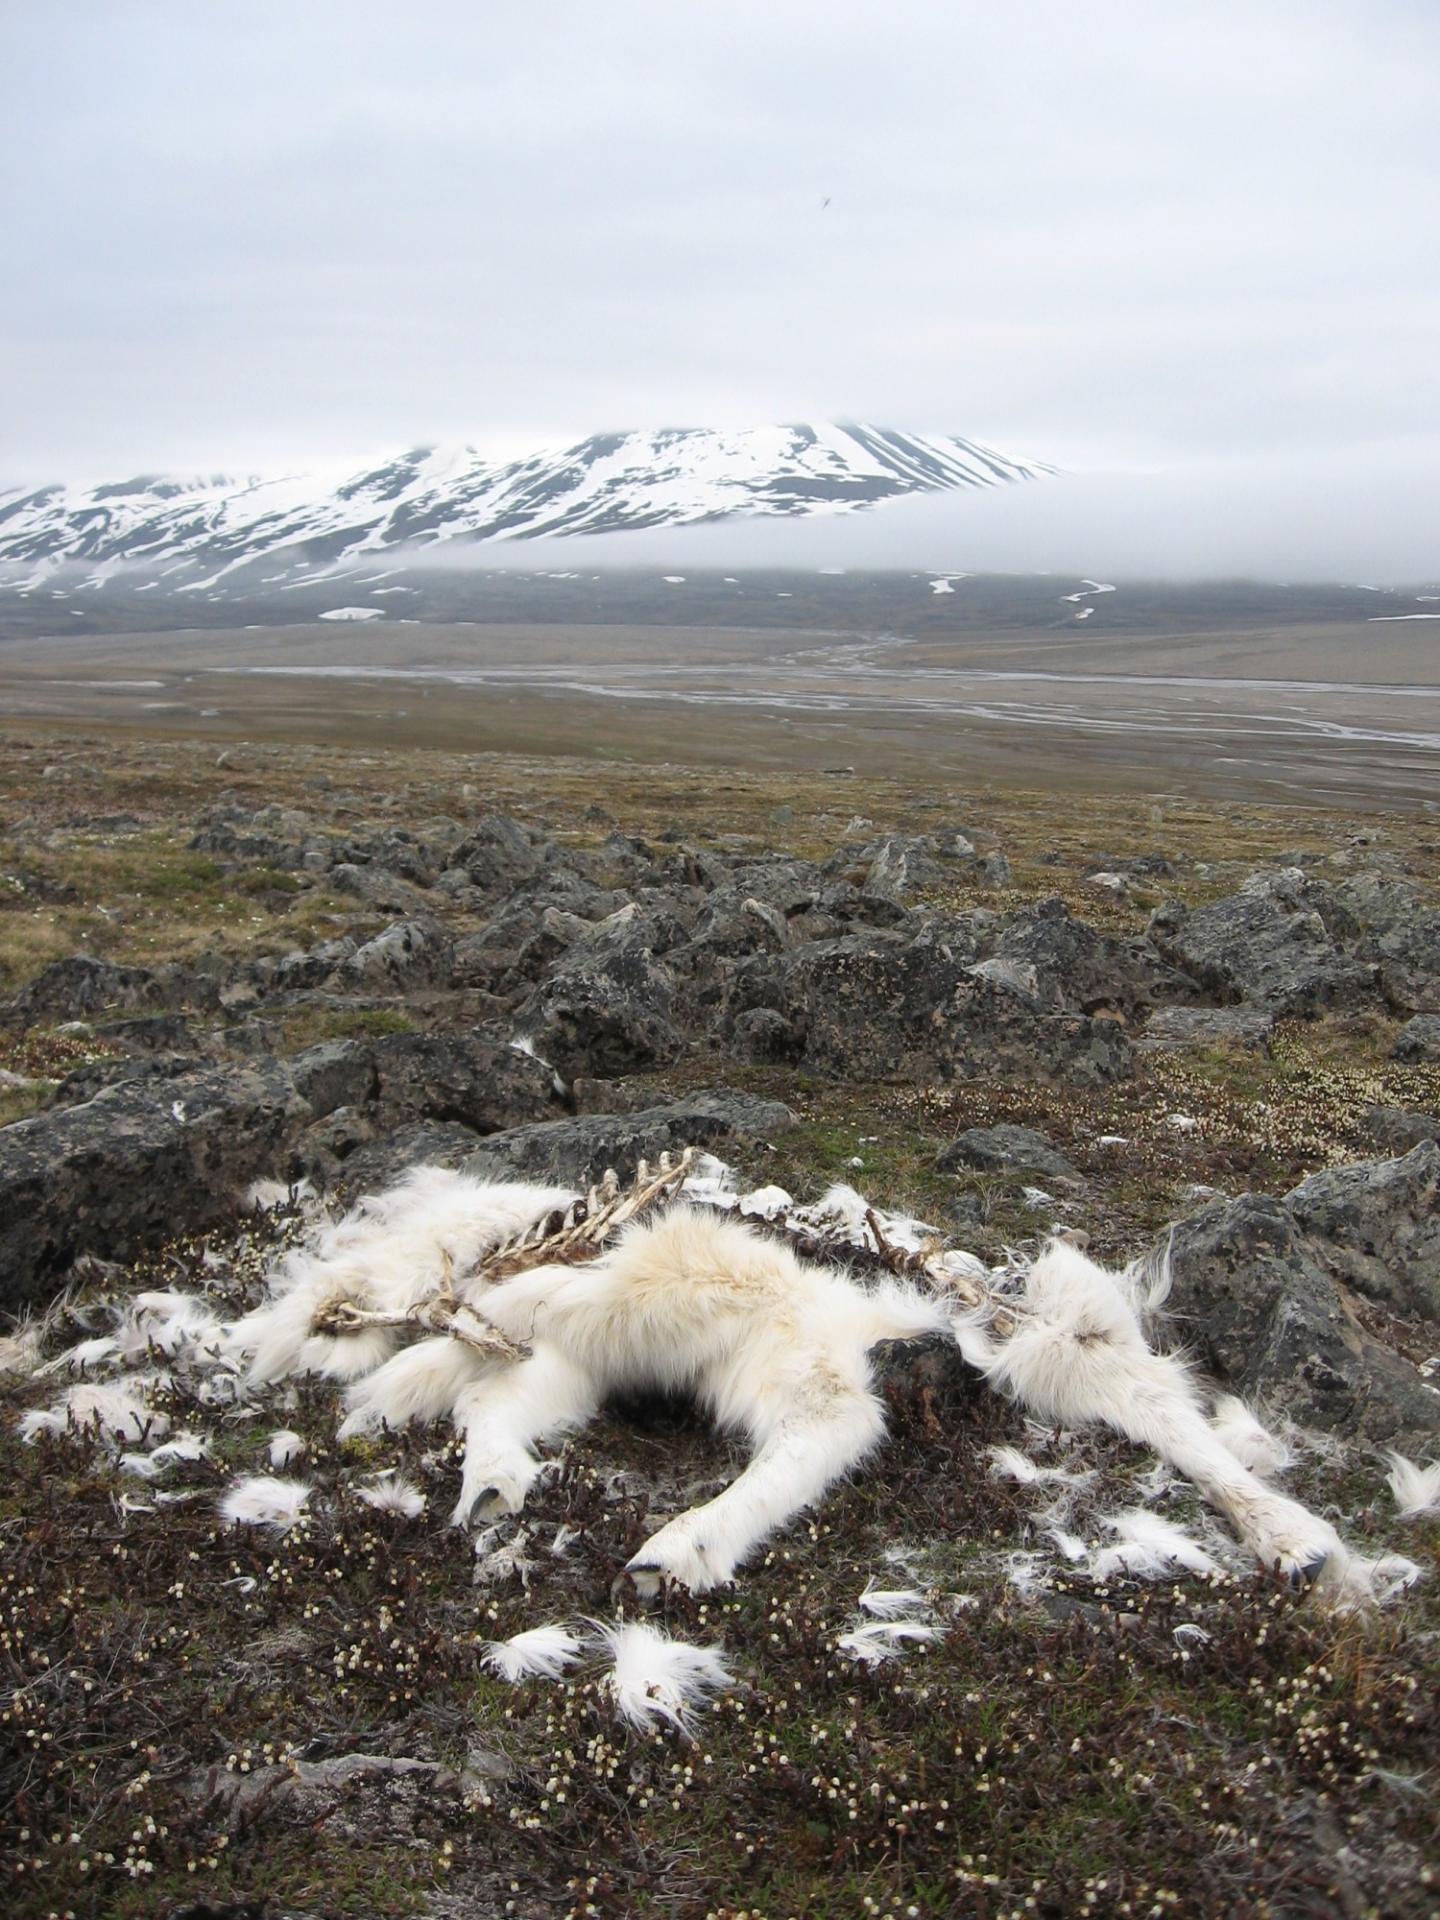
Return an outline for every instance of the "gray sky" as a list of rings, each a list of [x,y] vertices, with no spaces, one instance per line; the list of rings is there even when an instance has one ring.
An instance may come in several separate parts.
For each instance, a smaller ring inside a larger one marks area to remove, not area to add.
[[[0,95],[8,161],[0,180],[5,288],[0,310],[1,479],[100,478],[156,467],[195,470],[347,464],[424,440],[466,440],[497,454],[606,427],[847,417],[966,434],[1077,469],[1172,468],[1244,460],[1365,464],[1440,445],[1440,7],[1431,0],[1062,0],[864,0],[494,4],[350,0],[2,0]]]

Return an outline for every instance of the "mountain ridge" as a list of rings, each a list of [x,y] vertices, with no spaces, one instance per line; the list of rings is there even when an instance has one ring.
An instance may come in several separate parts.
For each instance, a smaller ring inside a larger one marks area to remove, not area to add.
[[[83,567],[100,584],[118,569],[155,568],[153,582],[137,582],[135,590],[191,591],[276,583],[280,576],[255,577],[258,565],[279,565],[287,578],[418,548],[465,546],[698,524],[721,519],[793,517],[854,512],[915,493],[987,489],[1042,477],[1053,468],[1016,459],[959,436],[910,433],[853,423],[737,429],[684,428],[599,434],[503,462],[488,461],[472,447],[418,446],[336,481],[309,475],[188,477],[145,473],[91,487],[0,488],[0,585],[22,593],[65,569]]]

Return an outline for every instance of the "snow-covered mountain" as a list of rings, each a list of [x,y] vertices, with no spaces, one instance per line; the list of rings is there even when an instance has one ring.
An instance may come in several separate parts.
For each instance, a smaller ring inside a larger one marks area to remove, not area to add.
[[[996,486],[1040,476],[1051,469],[1011,459],[966,440],[847,424],[605,434],[499,465],[471,449],[419,448],[337,483],[312,476],[179,479],[145,476],[84,489],[59,485],[31,491],[0,490],[0,587],[25,593],[41,588],[61,573],[98,587],[123,575],[129,591],[185,592],[240,599],[364,562],[404,563],[403,549],[687,525],[735,516],[795,516],[853,511],[908,494]]]

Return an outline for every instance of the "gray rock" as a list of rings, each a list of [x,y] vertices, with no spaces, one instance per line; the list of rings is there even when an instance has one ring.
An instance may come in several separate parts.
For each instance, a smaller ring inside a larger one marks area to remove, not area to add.
[[[496,814],[485,817],[449,855],[448,865],[467,871],[473,885],[492,893],[511,888],[516,882],[537,872],[545,862],[548,844],[538,845],[524,826],[510,817]]]
[[[973,974],[969,957],[943,942],[870,933],[799,950],[792,959],[785,1004],[779,1008],[803,1033],[803,1063],[821,1071],[863,1081],[889,1077],[940,1081],[975,1074],[1056,1078],[1094,1086],[1129,1074],[1133,1052],[1116,1022],[1049,1010],[1031,997]]]
[[[1192,912],[1173,904],[1158,910],[1149,923],[1148,939],[1165,958],[1223,997],[1256,1003],[1277,1014],[1310,1016],[1326,1008],[1355,1004],[1371,990],[1371,968],[1347,957],[1336,944],[1320,910],[1329,895],[1295,868],[1253,875],[1237,894]]]
[[[1410,1364],[1364,1331],[1347,1299],[1284,1204],[1267,1196],[1245,1195],[1233,1201],[1216,1203],[1177,1226],[1155,1251],[1169,1250],[1175,1279],[1168,1307],[1186,1344],[1220,1385],[1307,1425],[1402,1446],[1427,1443],[1440,1426],[1440,1400]]]
[[[284,992],[302,991],[321,985],[348,962],[356,951],[357,943],[351,936],[323,942],[308,949],[296,949],[280,957],[275,963],[270,982],[274,990]]]
[[[1149,947],[1103,935],[1071,916],[1061,898],[1051,897],[1014,915],[1000,930],[994,957],[1025,969],[1035,985],[1029,990],[1050,1006],[1090,1013],[1111,1009],[1129,1016],[1161,999],[1193,996],[1194,984],[1158,961]]]
[[[942,1149],[935,1162],[937,1171],[952,1172],[965,1168],[989,1172],[1031,1171],[1055,1178],[1079,1178],[1078,1170],[1042,1133],[1023,1126],[1001,1124],[990,1127],[968,1129]]]
[[[1398,1060],[1409,1062],[1428,1062],[1440,1060],[1440,1014],[1420,1014],[1408,1021],[1397,1036],[1392,1055]]]
[[[892,835],[883,840],[876,849],[865,882],[866,889],[874,893],[904,899],[924,889],[943,884],[948,876],[938,857],[938,846],[932,836]],[[973,862],[974,850],[970,847],[970,855]]]
[[[442,984],[448,977],[452,943],[433,919],[399,921],[364,943],[343,962],[343,974],[372,989],[400,991],[422,985]]]
[[[1403,1155],[1426,1140],[1440,1141],[1440,1115],[1387,1106],[1372,1106],[1364,1115],[1365,1132],[1375,1146],[1394,1156]]]
[[[1143,1050],[1169,1051],[1216,1046],[1240,1047],[1252,1051],[1268,1051],[1274,1034],[1274,1017],[1263,1007],[1222,1008],[1165,1007],[1152,1014],[1137,1042]]]
[[[340,1039],[320,1043],[292,1057],[287,1063],[297,1091],[316,1114],[328,1114],[342,1107],[362,1106],[374,1098],[378,1085],[375,1061],[371,1047],[357,1039]]]
[[[474,1149],[464,1164],[466,1171],[489,1178],[521,1177],[582,1185],[612,1166],[623,1180],[631,1176],[640,1157],[654,1161],[661,1152],[696,1145],[722,1153],[735,1144],[765,1140],[796,1125],[796,1115],[780,1102],[724,1090],[698,1092],[676,1103],[623,1114],[593,1115],[495,1134]]]
[[[1357,1291],[1403,1314],[1440,1319],[1440,1145],[1429,1137],[1398,1158],[1325,1170],[1310,1177],[1286,1196],[1285,1204],[1301,1229],[1316,1243],[1317,1256],[1328,1271]]]
[[[456,1123],[483,1134],[529,1121],[549,1119],[565,1106],[552,1069],[531,1054],[521,1052],[504,1038],[477,1033],[415,1033],[387,1036],[373,1044],[380,1122],[416,1117]]]
[[[591,938],[565,951],[550,973],[516,1012],[517,1025],[566,1078],[581,1073],[603,1079],[664,1065],[678,1058],[684,1043],[671,1017],[675,996],[675,975],[652,951],[657,925],[650,916],[617,916]]]
[[[413,916],[426,913],[436,905],[434,896],[398,875],[378,867],[343,862],[332,867],[328,879],[329,885],[383,911]]]
[[[1420,910],[1377,938],[1374,947],[1381,989],[1389,1003],[1399,1011],[1433,1015],[1440,1014],[1440,912]]]
[[[124,1260],[179,1230],[200,1228],[222,1217],[249,1180],[286,1169],[292,1144],[316,1111],[299,1093],[289,1068],[272,1059],[223,1068],[204,1067],[169,1077],[140,1078],[104,1090],[83,1104],[56,1109],[0,1130],[0,1309],[13,1312],[42,1300],[58,1286],[70,1264],[85,1251]]]
[[[162,1006],[166,1000],[160,974],[146,968],[120,966],[82,953],[51,963],[15,997],[8,1012],[11,1018],[28,1024],[88,1016],[103,1010]]]

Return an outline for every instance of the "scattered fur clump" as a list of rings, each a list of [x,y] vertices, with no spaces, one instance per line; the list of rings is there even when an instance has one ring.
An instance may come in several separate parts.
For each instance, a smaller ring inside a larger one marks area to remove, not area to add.
[[[1387,1483],[1396,1501],[1398,1518],[1407,1521],[1440,1514],[1440,1460],[1423,1467],[1392,1450],[1388,1455],[1390,1466]]]
[[[513,1683],[530,1678],[557,1680],[579,1658],[584,1644],[566,1628],[559,1626],[541,1626],[517,1633],[506,1640],[489,1642],[482,1663],[502,1678]]]
[[[286,1532],[301,1519],[314,1490],[310,1484],[296,1480],[267,1475],[244,1476],[232,1484],[221,1498],[219,1512],[222,1520],[230,1524],[269,1526],[280,1532]]]
[[[616,1626],[600,1625],[598,1630],[610,1656],[611,1666],[602,1683],[621,1718],[637,1732],[648,1732],[664,1722],[686,1739],[692,1739],[695,1714],[716,1694],[736,1684],[718,1648],[700,1646],[674,1639],[643,1622],[627,1622]]]

